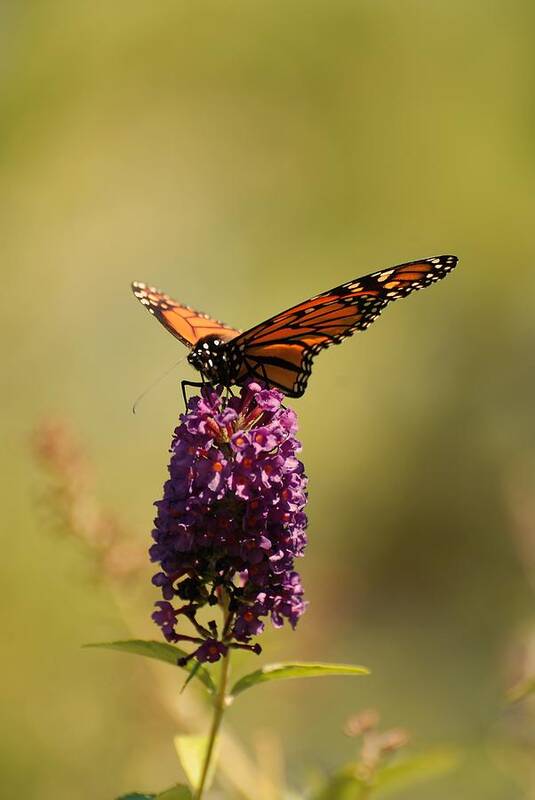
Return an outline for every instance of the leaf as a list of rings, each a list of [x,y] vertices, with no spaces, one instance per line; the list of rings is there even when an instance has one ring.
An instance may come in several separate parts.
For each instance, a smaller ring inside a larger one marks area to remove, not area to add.
[[[240,678],[232,688],[231,696],[235,696],[257,684],[277,680],[317,677],[333,675],[366,675],[370,673],[366,667],[338,664],[295,662],[266,665],[259,669]]]
[[[192,796],[188,787],[177,785],[156,795],[152,794],[131,793],[116,799],[118,800],[192,800]]]
[[[190,785],[193,790],[197,789],[200,783],[204,761],[208,744],[208,737],[201,735],[190,735],[188,736],[176,736],[174,740],[175,748],[182,767]],[[216,750],[212,757],[205,784],[205,788],[208,789],[212,783],[217,759],[217,741],[215,745]]]
[[[194,678],[201,667],[200,662],[196,661],[194,665],[189,672],[189,674],[186,679],[181,689],[180,690],[180,694],[182,694],[192,679]]]
[[[313,800],[364,800],[369,796],[370,788],[368,784],[357,777],[355,773],[355,765],[351,765],[337,772],[318,793],[313,795]]]
[[[92,643],[84,645],[84,647],[91,648],[100,648],[119,651],[147,657],[165,662],[178,667],[177,660],[187,655],[186,653],[179,648],[171,644],[162,642],[139,640],[126,640],[103,643]],[[200,680],[211,693],[215,693],[215,687],[211,677],[206,669],[202,667],[197,667],[198,662],[193,661],[180,668],[190,672],[195,671],[195,677]]]
[[[506,696],[509,703],[513,704],[522,701],[532,694],[535,694],[535,676],[522,681],[520,681],[509,689]]]
[[[427,751],[412,757],[405,758],[390,764],[386,765],[379,770],[374,781],[375,790],[381,790],[377,797],[382,797],[394,790],[396,791],[406,786],[437,777],[456,768],[460,761],[460,753],[453,749],[437,749]]]
[[[161,793],[156,796],[156,800],[192,800],[192,795],[188,786],[178,785]]]
[[[129,793],[131,794],[124,795],[116,799],[118,800],[156,800],[157,795],[151,794]]]
[[[379,767],[375,775],[368,780],[359,777],[359,765],[355,763],[349,764],[334,774],[322,788],[313,796],[313,800],[366,800],[370,797],[380,799],[388,796],[392,791],[396,792],[406,786],[437,777],[449,771],[457,766],[459,762],[459,755],[457,751],[443,749],[432,750]]]

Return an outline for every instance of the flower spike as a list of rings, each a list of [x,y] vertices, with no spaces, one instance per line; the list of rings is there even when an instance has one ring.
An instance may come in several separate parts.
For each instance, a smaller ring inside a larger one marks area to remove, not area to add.
[[[263,631],[266,617],[278,628],[287,620],[294,628],[306,607],[299,575],[294,568],[294,559],[302,556],[306,545],[306,479],[303,466],[296,455],[302,447],[296,438],[297,422],[295,413],[282,405],[283,394],[275,389],[266,389],[257,382],[249,382],[238,397],[225,397],[220,389],[204,386],[200,396],[190,398],[187,412],[182,415],[171,444],[171,459],[163,499],[156,503],[157,513],[150,556],[161,568],[152,579],[163,595],[152,617],[169,642],[187,639],[177,632],[177,621],[186,616],[200,637],[186,637],[200,646],[190,655],[200,662],[218,661],[232,646],[260,653],[260,646],[249,642]],[[198,610],[217,603],[227,608],[225,624],[220,635],[213,621],[203,625],[196,618]],[[177,600],[187,601],[185,605],[174,607]]]

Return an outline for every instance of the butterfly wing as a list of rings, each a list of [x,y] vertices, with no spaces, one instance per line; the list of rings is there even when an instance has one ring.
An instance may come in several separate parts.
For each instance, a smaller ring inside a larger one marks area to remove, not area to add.
[[[458,260],[455,256],[445,255],[406,263],[350,281],[295,306],[241,334],[230,344],[241,364],[236,382],[241,383],[250,376],[281,389],[287,396],[298,397],[304,393],[311,371],[313,358],[322,350],[345,339],[356,331],[365,329],[376,319],[387,304],[441,279],[455,267]]]
[[[218,335],[222,339],[227,340],[236,336],[241,332],[231,327],[187,306],[181,305],[168,296],[155,288],[139,282],[133,282],[132,287],[134,295],[164,327],[184,344],[191,348],[203,337],[211,335]]]

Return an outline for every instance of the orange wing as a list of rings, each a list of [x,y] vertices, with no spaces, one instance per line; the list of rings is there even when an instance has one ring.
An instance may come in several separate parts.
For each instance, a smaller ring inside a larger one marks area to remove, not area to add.
[[[445,255],[407,263],[350,281],[291,308],[241,334],[230,345],[242,362],[236,381],[241,384],[249,377],[256,378],[279,388],[288,396],[299,397],[304,393],[311,371],[313,358],[323,349],[340,342],[358,330],[365,330],[379,315],[388,303],[407,295],[445,277],[456,265],[458,260],[455,256]]]
[[[155,288],[139,282],[132,282],[132,289],[135,296],[161,323],[164,327],[184,344],[191,348],[203,337],[211,335],[217,335],[224,340],[228,340],[237,336],[240,331],[214,319],[203,313],[178,303],[168,296]]]

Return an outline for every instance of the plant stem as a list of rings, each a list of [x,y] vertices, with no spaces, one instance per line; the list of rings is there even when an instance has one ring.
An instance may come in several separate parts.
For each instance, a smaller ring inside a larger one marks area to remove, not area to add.
[[[222,657],[222,663],[217,694],[214,703],[214,712],[210,731],[199,785],[196,792],[194,800],[202,800],[203,794],[211,762],[214,753],[214,749],[223,715],[226,705],[226,692],[229,673],[230,651],[228,651],[226,656]]]

